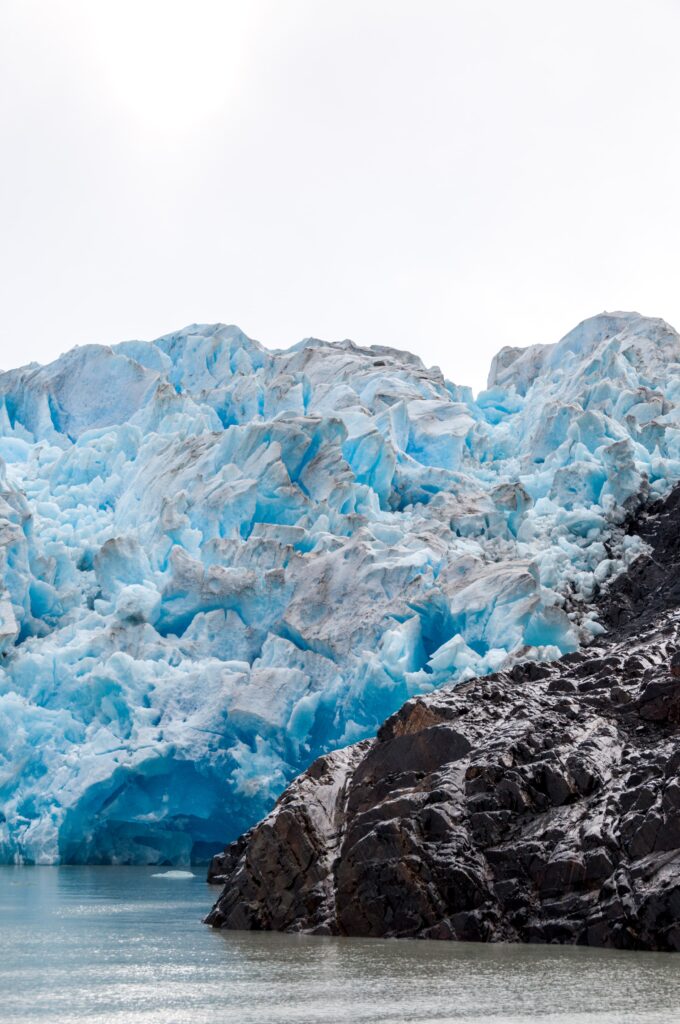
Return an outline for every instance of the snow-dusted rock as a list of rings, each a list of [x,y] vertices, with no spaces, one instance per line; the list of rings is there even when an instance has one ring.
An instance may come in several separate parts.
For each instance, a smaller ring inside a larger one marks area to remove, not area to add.
[[[642,543],[625,532],[626,515],[680,479],[680,338],[668,325],[633,314],[610,314],[587,320],[558,344],[501,352],[494,361],[487,390],[476,398],[406,352],[309,339],[283,352],[270,352],[232,326],[193,327],[155,341],[78,348],[46,367],[31,365],[0,377],[0,540],[0,860],[185,863],[207,856],[266,812],[288,781],[318,755],[370,735],[408,697],[528,660],[554,660],[602,630],[589,603],[603,582],[632,562]]]

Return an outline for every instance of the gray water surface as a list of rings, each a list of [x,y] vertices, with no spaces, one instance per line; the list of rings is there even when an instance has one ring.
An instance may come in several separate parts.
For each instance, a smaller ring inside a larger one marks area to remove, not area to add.
[[[1,867],[0,872],[0,1021],[4,1024],[31,1022],[109,1024],[289,1024],[474,1022],[478,1024],[567,1024],[635,1024],[680,1022],[680,955],[626,953],[577,948],[500,946],[440,942],[333,939],[213,931],[200,923],[216,892],[201,879],[177,880],[151,877],[156,869],[91,867],[37,868]]]

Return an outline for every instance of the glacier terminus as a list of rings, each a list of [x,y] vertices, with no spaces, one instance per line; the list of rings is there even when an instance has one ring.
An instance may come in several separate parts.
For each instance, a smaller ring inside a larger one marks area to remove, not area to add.
[[[121,863],[184,866],[205,860],[268,812],[285,786],[318,756],[370,736],[407,698],[525,662],[556,660],[602,633],[593,597],[641,553],[643,543],[626,525],[644,503],[666,495],[680,479],[680,337],[665,321],[613,312],[585,320],[557,344],[503,349],[493,360],[487,388],[476,397],[406,351],[308,339],[284,351],[270,351],[232,326],[195,326],[153,341],[76,348],[45,367],[34,364],[0,374],[0,861],[24,863]]]

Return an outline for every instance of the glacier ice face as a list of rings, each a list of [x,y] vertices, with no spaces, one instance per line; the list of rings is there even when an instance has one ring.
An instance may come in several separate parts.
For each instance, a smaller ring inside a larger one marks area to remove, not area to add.
[[[46,367],[32,365],[0,376],[0,860],[186,864],[203,859],[266,812],[289,780],[319,754],[368,735],[409,696],[527,660],[556,658],[601,630],[589,602],[600,587],[639,554],[639,542],[625,534],[626,516],[680,479],[680,338],[665,322],[619,312],[588,319],[557,344],[502,350],[492,364],[488,388],[475,398],[409,353],[308,339],[286,351],[270,352],[232,326],[196,326],[155,341],[77,348]]]

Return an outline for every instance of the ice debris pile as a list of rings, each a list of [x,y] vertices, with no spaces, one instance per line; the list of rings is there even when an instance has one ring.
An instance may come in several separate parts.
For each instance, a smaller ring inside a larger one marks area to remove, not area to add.
[[[307,340],[286,351],[270,352],[232,326],[193,327],[159,340],[77,348],[46,367],[34,365],[0,374],[0,860],[187,864],[204,859],[263,815],[290,779],[319,754],[367,736],[408,697],[529,659],[553,660],[601,630],[590,602],[600,586],[634,560],[643,542],[626,534],[626,518],[650,497],[665,494],[680,477],[680,337],[666,323],[629,312],[588,319],[557,344],[501,351],[492,364],[488,389],[476,397],[404,351]]]

